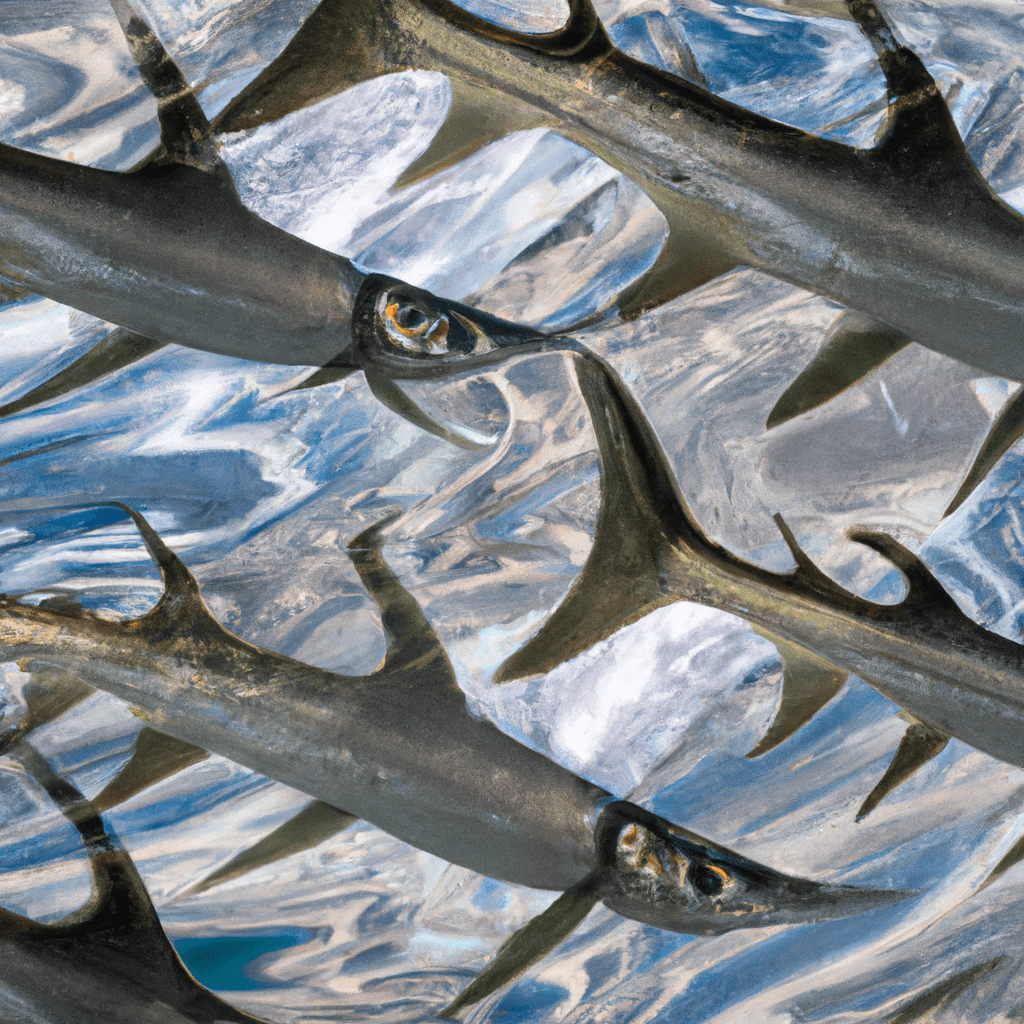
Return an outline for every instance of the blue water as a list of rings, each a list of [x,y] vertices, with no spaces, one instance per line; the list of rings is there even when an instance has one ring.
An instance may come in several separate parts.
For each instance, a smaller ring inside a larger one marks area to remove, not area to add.
[[[231,935],[171,939],[175,949],[188,969],[201,984],[215,991],[248,991],[256,989],[284,987],[283,985],[265,977],[261,971],[259,961],[265,956],[304,944],[311,938],[311,931],[299,928],[271,931],[262,931]]]

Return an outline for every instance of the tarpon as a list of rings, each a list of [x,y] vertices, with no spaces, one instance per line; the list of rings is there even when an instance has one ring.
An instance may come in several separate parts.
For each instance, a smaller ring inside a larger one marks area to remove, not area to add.
[[[28,671],[58,669],[130,702],[160,731],[219,754],[377,825],[400,839],[474,871],[536,888],[567,891],[552,909],[519,934],[454,1011],[512,977],[562,939],[599,900],[622,915],[676,931],[710,935],[736,928],[822,920],[878,907],[908,894],[815,882],[781,874],[666,821],[588,782],[470,713],[449,661],[422,612],[382,559],[376,527],[353,539],[348,551],[364,584],[379,604],[389,648],[381,668],[365,677],[346,677],[249,644],[224,629],[206,608],[195,579],[138,512],[119,506],[132,517],[161,570],[166,592],[150,613],[119,623],[0,597],[0,650]]]
[[[23,290],[43,295],[119,325],[120,329],[66,371],[60,384],[50,382],[3,410],[9,413],[132,362],[168,342],[267,363],[325,367],[321,380],[331,380],[362,368],[374,393],[402,415],[456,443],[473,444],[428,419],[390,381],[407,369],[413,377],[448,375],[446,353],[487,355],[480,363],[496,360],[499,349],[512,345],[535,348],[545,340],[542,334],[380,275],[363,273],[347,258],[322,249],[269,223],[243,206],[196,95],[148,25],[136,15],[128,0],[111,0],[143,78],[158,100],[162,152],[135,172],[113,172],[50,158],[0,144],[0,274]],[[427,360],[375,361],[374,342],[362,338],[379,320],[389,345],[406,354],[430,356]]]

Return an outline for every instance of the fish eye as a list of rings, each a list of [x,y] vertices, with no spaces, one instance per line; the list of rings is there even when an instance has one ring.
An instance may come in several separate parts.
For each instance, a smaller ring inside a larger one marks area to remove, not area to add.
[[[418,304],[406,301],[391,301],[385,307],[382,318],[386,335],[396,346],[406,351],[431,355],[442,354],[448,351],[449,320],[447,316],[423,308]]]
[[[701,893],[706,896],[715,896],[720,895],[725,885],[730,879],[729,873],[716,865],[706,863],[692,862],[687,877],[689,882]]]

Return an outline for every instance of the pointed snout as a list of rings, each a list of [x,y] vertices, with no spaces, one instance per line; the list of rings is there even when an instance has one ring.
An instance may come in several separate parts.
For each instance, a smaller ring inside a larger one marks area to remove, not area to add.
[[[915,891],[878,889],[823,883],[786,875],[682,829],[628,802],[620,801],[605,807],[598,824],[598,845],[603,867],[599,896],[608,907],[621,915],[668,930],[691,934],[717,934],[739,928],[818,922],[852,915],[884,907],[914,895]]]

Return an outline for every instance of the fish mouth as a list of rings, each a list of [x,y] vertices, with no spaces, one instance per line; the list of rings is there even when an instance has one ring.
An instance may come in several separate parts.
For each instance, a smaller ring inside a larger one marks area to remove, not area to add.
[[[385,275],[373,273],[367,276],[357,292],[352,313],[352,350],[344,356],[347,364],[377,372],[393,379],[438,379],[496,364],[512,355],[564,349],[561,338],[544,334],[526,326],[507,321],[464,304],[438,297],[429,292]]]
[[[624,916],[667,930],[690,934],[713,935],[739,928],[818,922],[849,916],[888,906],[917,894],[917,890],[890,890],[819,882],[784,874],[683,829],[626,801],[617,801],[605,807],[598,821],[596,835],[602,866],[598,895],[607,907]]]

